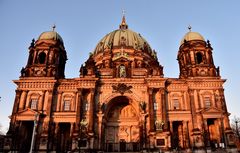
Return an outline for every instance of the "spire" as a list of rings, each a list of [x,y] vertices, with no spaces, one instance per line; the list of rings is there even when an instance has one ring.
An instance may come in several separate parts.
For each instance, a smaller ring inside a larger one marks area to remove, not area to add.
[[[125,11],[123,9],[122,13],[123,15],[121,24],[119,26],[120,29],[128,29],[128,25],[126,23],[125,15]]]

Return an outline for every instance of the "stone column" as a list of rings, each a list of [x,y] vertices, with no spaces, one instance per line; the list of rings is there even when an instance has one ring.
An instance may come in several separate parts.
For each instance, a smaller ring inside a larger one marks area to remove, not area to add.
[[[91,89],[90,91],[90,95],[89,110],[89,132],[92,133],[93,133],[93,129],[94,117],[94,113],[93,115],[94,111],[94,89]]]
[[[19,110],[23,110],[26,102],[27,92],[28,91],[22,91],[20,99]]]
[[[168,129],[167,116],[166,117],[167,111],[166,107],[167,97],[167,91],[165,89],[161,89],[161,94],[162,108],[162,121],[164,122],[163,129],[165,131]]]
[[[104,115],[101,111],[97,114],[98,118],[98,140],[99,138],[98,143],[98,149],[100,150],[104,147],[101,147],[103,143],[102,142],[102,120]]]
[[[49,92],[47,91],[46,90],[45,95],[44,102],[43,109],[46,114],[47,109],[48,101]]]
[[[194,98],[194,90],[189,90],[190,98],[190,105],[191,109],[192,119],[193,129],[196,129],[197,127],[197,122],[196,118],[197,120],[196,115],[195,105]]]
[[[184,141],[185,139],[185,146],[186,148],[190,148],[190,140],[189,133],[190,133],[188,125],[188,121],[183,121],[184,137],[185,137]]]
[[[163,121],[163,112],[164,114],[163,109],[163,103],[162,98],[163,100],[162,95],[163,97],[162,93],[162,89],[159,89],[158,93],[159,95],[159,100],[160,102],[158,104],[158,110],[156,111],[160,112],[159,115],[159,120]]]
[[[82,98],[82,89],[78,89],[78,92],[76,96],[77,96],[76,101],[76,124],[77,122],[76,127],[77,129],[81,128],[79,126],[81,119],[82,116],[81,115],[82,99],[81,96]]]
[[[153,102],[153,89],[150,88],[148,92],[149,96],[149,104],[148,102],[149,106],[149,112],[150,126],[150,132],[154,132],[155,131],[154,126],[154,117]]]
[[[146,145],[147,138],[146,133],[146,119],[147,113],[143,112],[141,114],[142,131],[142,141],[141,139],[142,143],[142,147],[144,148],[148,147]]]
[[[90,94],[89,109],[89,119],[88,130],[88,134],[90,138],[89,139],[89,148],[92,149],[93,149],[94,137],[94,130],[93,132],[94,128],[93,130],[94,126],[94,91],[95,91],[94,89],[90,89]]]
[[[40,95],[39,101],[38,110],[43,110],[43,106],[44,100],[45,92],[44,90],[41,96]]]
[[[188,127],[187,122],[188,121],[183,121],[183,147],[185,148],[189,148],[189,142],[188,133],[189,133],[188,129],[187,125]]]
[[[173,133],[173,121],[170,121],[170,132],[172,136]]]
[[[57,112],[61,111],[61,107],[62,97],[62,93],[64,92],[58,92],[57,103],[56,110]]]
[[[15,126],[13,125],[17,123],[16,120],[15,112],[16,114],[18,112],[19,102],[20,104],[20,99],[21,91],[17,90],[15,90],[16,94],[14,102],[14,104],[12,113],[12,117],[10,123],[9,131],[14,130],[16,130],[12,128]]]

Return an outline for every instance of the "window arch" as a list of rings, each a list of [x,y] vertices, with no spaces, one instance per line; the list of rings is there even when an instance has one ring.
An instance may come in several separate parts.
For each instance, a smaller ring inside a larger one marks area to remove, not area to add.
[[[34,98],[32,100],[31,98],[30,107],[31,109],[36,110],[37,110],[38,103],[38,99]]]
[[[30,102],[29,105],[30,109],[37,110],[38,108],[40,95],[35,93],[33,93],[30,98]]]
[[[74,95],[70,94],[64,94],[62,101],[61,108],[62,111],[74,111],[74,108],[75,106],[73,102],[74,98]]]
[[[211,106],[211,97],[209,96],[204,96],[204,102],[205,108],[210,108]]]
[[[213,103],[212,99],[213,97],[213,93],[209,91],[206,91],[202,92],[201,96],[202,94],[202,104],[204,108],[210,108],[213,104],[211,103]]]
[[[44,64],[46,59],[46,54],[44,52],[40,52],[42,53],[39,53],[38,57],[38,61],[40,64]]]
[[[173,110],[179,110],[184,108],[182,107],[184,107],[182,103],[182,98],[181,100],[182,96],[181,93],[172,93],[171,96],[171,107],[169,107]]]
[[[196,55],[196,62],[197,64],[201,64],[203,61],[203,56],[201,52],[197,52]]]
[[[173,109],[176,110],[180,109],[180,103],[178,98],[174,98],[172,101]]]
[[[70,111],[71,109],[70,110],[71,106],[70,100],[64,100],[64,104],[63,109],[65,111]]]

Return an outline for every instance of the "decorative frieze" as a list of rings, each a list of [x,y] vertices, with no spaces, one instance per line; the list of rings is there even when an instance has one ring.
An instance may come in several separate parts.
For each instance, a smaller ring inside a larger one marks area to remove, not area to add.
[[[45,80],[47,81],[43,80],[45,81],[39,80],[27,80],[21,81],[23,80],[15,80],[17,81],[13,81],[18,85],[18,89],[21,90],[37,90],[41,89],[48,90],[53,88],[55,84],[56,80],[48,80],[50,81]]]
[[[197,88],[201,89],[204,88],[202,89],[209,88],[222,88],[222,86],[225,81],[226,80],[196,80],[192,81],[187,81],[187,83],[190,89],[191,88]]]

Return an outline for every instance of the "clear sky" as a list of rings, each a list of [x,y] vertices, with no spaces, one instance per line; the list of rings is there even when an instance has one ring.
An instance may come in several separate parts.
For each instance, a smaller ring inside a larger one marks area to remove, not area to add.
[[[26,66],[28,55],[28,48],[33,38],[37,39],[42,32],[51,30],[51,25],[56,24],[56,30],[62,37],[67,51],[68,59],[65,72],[66,78],[78,77],[80,65],[86,61],[89,54],[95,47],[99,40],[108,33],[118,28],[121,21],[122,13],[124,9],[126,13],[126,20],[129,28],[136,32],[140,33],[157,52],[159,61],[164,67],[164,71],[165,77],[178,77],[179,73],[179,67],[176,59],[180,41],[187,31],[189,23],[192,27],[192,31],[198,32],[202,34],[206,40],[210,39],[213,49],[213,54],[215,65],[220,67],[221,78],[228,79],[224,86],[227,105],[232,117],[236,116],[240,117],[240,106],[238,96],[240,89],[240,79],[239,62],[240,52],[239,48],[240,40],[240,0],[234,0],[229,1],[223,0],[203,0],[199,1],[193,0],[94,0],[43,0],[39,1],[27,0],[0,0],[0,93],[1,98],[0,105],[0,124],[3,125],[5,132],[10,122],[8,116],[11,115],[15,94],[16,85],[11,81],[19,78],[21,68]]]

